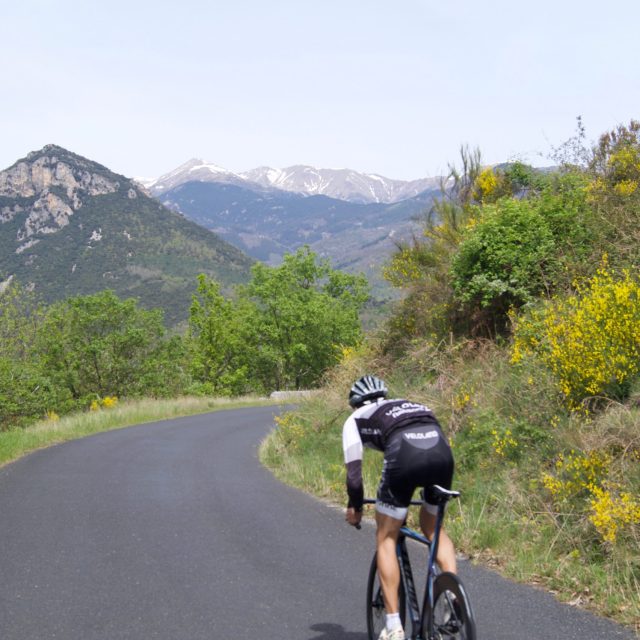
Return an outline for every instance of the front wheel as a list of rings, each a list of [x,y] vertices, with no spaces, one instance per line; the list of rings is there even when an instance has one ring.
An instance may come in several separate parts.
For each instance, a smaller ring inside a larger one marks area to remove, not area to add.
[[[436,640],[443,640],[453,638],[457,640],[476,640],[475,622],[469,599],[459,578],[452,573],[444,572],[437,576],[434,582],[434,605],[432,613],[433,633],[430,637]],[[425,636],[429,637],[428,632],[428,612],[424,612],[425,619],[424,624]]]
[[[386,623],[386,611],[377,566],[377,552],[373,557],[369,573],[367,588],[367,602],[366,606],[367,618],[367,627],[369,640],[378,640],[380,634]],[[403,585],[401,579],[399,590],[399,608],[400,616],[403,627],[405,622],[405,594]]]

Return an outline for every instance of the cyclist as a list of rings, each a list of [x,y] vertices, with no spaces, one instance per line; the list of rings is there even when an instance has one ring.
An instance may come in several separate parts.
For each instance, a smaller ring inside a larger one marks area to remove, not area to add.
[[[349,404],[354,410],[345,423],[343,429],[343,446],[347,477],[348,503],[346,513],[346,521],[354,527],[361,522],[363,500],[362,467],[363,445],[384,452],[384,459],[381,478],[376,497],[377,549],[377,564],[386,610],[386,625],[380,636],[380,640],[405,640],[400,620],[398,594],[400,575],[396,552],[397,539],[415,489],[436,484],[450,490],[453,475],[454,463],[450,447],[433,412],[425,405],[404,399],[387,399],[388,390],[383,380],[373,375],[365,375],[354,383],[349,394]],[[456,560],[453,542],[441,529],[437,560],[441,570],[456,573]],[[420,511],[420,525],[425,536],[431,540],[435,528],[437,507],[428,503],[428,493]]]

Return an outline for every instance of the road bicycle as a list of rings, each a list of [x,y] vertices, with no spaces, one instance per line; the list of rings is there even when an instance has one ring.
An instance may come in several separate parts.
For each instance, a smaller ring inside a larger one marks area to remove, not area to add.
[[[449,638],[460,640],[476,640],[476,633],[474,617],[468,596],[459,577],[449,572],[440,572],[435,562],[437,554],[440,533],[446,505],[450,499],[459,497],[459,492],[446,490],[436,484],[427,489],[428,503],[437,505],[437,518],[432,542],[407,526],[405,521],[400,531],[397,546],[397,554],[401,576],[399,592],[399,611],[403,627],[407,633],[405,622],[407,611],[411,622],[411,635],[406,634],[408,640],[443,640]],[[367,626],[370,640],[377,640],[386,622],[386,612],[377,567],[377,554],[373,555],[367,586]],[[421,608],[418,600],[407,545],[407,538],[429,547],[425,589]],[[374,499],[364,499],[366,504],[376,504]],[[411,505],[422,505],[421,501],[412,501]]]

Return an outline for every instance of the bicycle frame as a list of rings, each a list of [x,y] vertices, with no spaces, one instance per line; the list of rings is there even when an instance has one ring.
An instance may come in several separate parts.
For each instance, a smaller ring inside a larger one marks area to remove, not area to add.
[[[464,637],[470,640],[475,640],[476,633],[472,610],[462,584],[454,573],[441,573],[436,563],[446,504],[451,497],[459,497],[459,492],[445,490],[434,484],[429,489],[433,491],[437,510],[432,540],[409,528],[405,521],[400,529],[396,547],[396,551],[404,597],[403,611],[408,611],[411,622],[411,635],[407,634],[407,640],[436,640],[443,628],[447,636],[451,636],[451,627],[447,628],[452,615],[436,624],[435,599],[445,596],[447,611],[453,612],[453,634],[464,628]],[[429,546],[424,596],[420,607],[407,546],[407,539]],[[373,639],[372,630],[375,624],[372,620],[373,611],[383,609],[381,584],[378,584],[376,596],[372,599],[372,590],[375,584],[377,569],[374,562],[371,567],[368,585],[368,602],[367,609],[369,636]],[[375,499],[365,498],[364,504],[375,504]],[[423,502],[411,500],[411,505],[421,505]],[[460,608],[460,613],[454,611]],[[455,601],[459,603],[456,608]]]
[[[407,601],[407,606],[412,627],[411,640],[429,640],[433,634],[433,612],[434,598],[433,586],[437,571],[435,561],[437,555],[438,543],[444,512],[444,505],[439,505],[435,528],[432,542],[422,535],[405,525],[401,527],[396,551]],[[427,622],[427,629],[423,629],[424,618],[421,614],[406,542],[407,538],[429,546],[426,583],[422,606],[422,611],[428,611]]]

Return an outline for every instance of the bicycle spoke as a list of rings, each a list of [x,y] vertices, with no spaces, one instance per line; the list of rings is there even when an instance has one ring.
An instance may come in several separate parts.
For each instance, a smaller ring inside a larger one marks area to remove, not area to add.
[[[452,574],[445,573],[437,577],[434,587],[434,600],[433,621],[434,637],[439,640],[453,639],[458,640],[475,640],[475,624],[468,600],[459,578]]]

